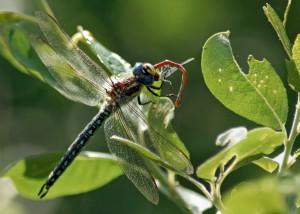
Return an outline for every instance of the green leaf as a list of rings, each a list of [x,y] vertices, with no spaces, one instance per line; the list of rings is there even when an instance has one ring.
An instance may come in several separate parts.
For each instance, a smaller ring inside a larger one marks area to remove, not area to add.
[[[290,173],[285,173],[280,176],[266,177],[264,178],[246,182],[238,185],[231,190],[227,192],[223,195],[224,203],[226,209],[224,213],[228,213],[232,214],[239,213],[242,208],[244,214],[253,213],[298,213],[297,208],[298,203],[299,199],[300,186],[299,179],[300,179],[299,175],[294,175]]]
[[[229,32],[224,32],[222,33],[218,33],[209,38],[205,44],[202,55],[202,69],[205,81],[207,86],[216,98],[224,105],[231,110],[240,115],[257,123],[277,129],[281,129],[286,121],[288,109],[287,102],[287,95],[283,84],[273,68],[267,60],[259,61],[250,56],[248,61],[250,69],[249,74],[244,74],[239,67],[234,58],[228,36],[229,36]]]
[[[219,134],[216,140],[216,145],[221,146],[226,146],[228,150],[228,148],[233,146],[238,143],[242,140],[247,136],[247,129],[244,127],[236,127],[228,130],[223,133]],[[265,170],[271,173],[272,172],[277,168],[278,164],[277,162],[267,157],[261,157],[263,158],[253,161],[253,163]]]
[[[260,159],[256,160],[251,163],[253,163],[258,166],[260,167],[266,171],[270,173],[274,172],[277,167],[278,167],[278,163],[275,161],[267,157],[263,157]]]
[[[288,74],[288,82],[291,88],[295,91],[300,92],[300,34],[298,34],[293,46],[292,51],[292,59],[294,59],[290,61],[286,60],[286,66]]]
[[[181,174],[182,170],[171,165],[172,162],[171,160],[170,163],[159,156],[155,154],[148,149],[139,144],[136,143],[124,138],[114,135],[111,138],[111,139],[127,145],[128,146],[138,152],[145,157],[149,158],[149,159],[154,161],[164,167],[170,169],[175,172],[177,172]],[[178,171],[179,170],[181,171]]]
[[[278,35],[278,36],[282,43],[287,53],[291,60],[292,56],[291,45],[286,33],[283,23],[274,10],[269,4],[265,4],[267,5],[263,7],[263,9],[269,21],[272,25]]]
[[[52,75],[42,62],[30,44],[26,30],[25,30],[14,22],[9,19],[8,20],[4,19],[5,20],[0,21],[0,54],[5,58],[14,66],[20,71],[25,74],[32,76],[48,84],[55,89],[64,96],[74,101],[79,101],[73,97],[65,90],[64,86],[59,83]],[[21,23],[30,24],[25,21]],[[3,13],[0,13],[0,19],[1,15]],[[6,17],[11,17],[7,15]]]
[[[25,15],[21,15],[17,13],[7,12],[0,12],[0,55],[1,55],[20,71],[28,75],[35,77],[44,82],[46,82],[51,85],[59,91],[59,87],[55,80],[42,63],[31,46],[28,39],[28,32],[21,27],[19,23],[25,24],[29,24],[36,23],[24,18]],[[33,19],[35,22],[35,18],[30,18]]]
[[[20,71],[26,74],[30,74],[29,73],[25,66],[22,65],[14,56],[10,48],[10,44],[11,32],[16,27],[14,24],[6,22],[0,22],[0,55],[1,55],[15,67]],[[0,14],[1,16],[1,12]]]
[[[300,67],[300,34],[298,34],[294,43],[292,52],[293,54],[293,58],[295,62],[296,66],[299,71]]]
[[[179,137],[173,128],[171,124],[171,122],[174,117],[174,113],[175,107],[173,103],[170,99],[165,97],[162,97],[151,103],[147,116],[147,117],[153,126],[158,130],[163,130],[163,136],[171,142],[177,147],[188,157],[189,157],[189,153],[184,144]]]
[[[142,146],[141,145],[124,138],[117,136],[114,135],[110,138],[121,143],[125,144],[141,154],[146,157],[158,163],[162,166],[166,168],[170,169],[175,172],[179,171],[171,165],[160,157],[152,152],[148,149]]]
[[[19,24],[20,23],[32,24],[33,21],[29,22],[27,18],[23,18],[28,16],[17,13],[11,12],[0,12],[0,54],[10,62],[14,66],[23,73],[31,75],[31,71],[27,68],[26,63],[19,61],[18,56],[22,56],[23,57],[27,56],[30,50],[30,45],[28,41],[26,33]],[[40,74],[36,77],[40,78]],[[32,17],[30,18],[35,20]]]
[[[240,214],[242,209],[242,214],[247,214],[260,213],[265,214],[269,213],[280,214],[289,213],[285,201],[284,196],[280,190],[278,180],[275,178],[265,178],[256,181],[250,182],[244,182],[238,185],[231,190],[226,193],[223,197],[224,205],[227,208],[224,210],[224,214]]]
[[[299,74],[300,74],[300,34],[298,34],[294,43],[292,51],[293,55],[293,59],[295,63],[295,65],[297,69]]]
[[[288,82],[291,88],[295,91],[300,92],[300,35],[298,34],[293,46],[292,51],[292,59],[294,59],[290,61],[286,60],[286,66],[288,74]]]
[[[288,77],[287,77],[289,85],[294,91],[299,92],[300,92],[300,75],[298,70],[296,66],[294,61],[289,61],[287,60],[285,61],[287,70]]]
[[[81,40],[86,44],[87,44],[90,49],[99,59],[103,65],[105,65],[112,74],[117,76],[125,72],[132,72],[132,70],[131,65],[120,56],[117,54],[111,51],[105,47],[98,41],[96,40],[90,32],[81,28],[79,28],[79,33],[81,34],[82,38]]]
[[[90,152],[86,152],[77,157],[72,164],[57,181],[50,190],[45,199],[49,199],[69,195],[77,194],[87,192],[103,186],[123,174],[117,163],[110,154]],[[32,199],[39,199],[37,195],[41,187],[46,180],[49,174],[59,161],[63,154],[64,153],[47,153],[40,155],[26,158],[13,164],[2,174],[1,178],[10,178],[18,191],[23,196]]]
[[[278,180],[279,185],[278,185],[281,192],[284,196],[285,202],[288,209],[289,210],[285,213],[299,213],[298,208],[299,208],[300,190],[300,178],[299,174],[292,174],[291,172],[287,171],[279,176],[277,180]]]
[[[48,71],[47,69],[42,63],[31,46],[29,42],[27,34],[24,30],[19,28],[16,25],[15,27],[11,27],[10,34],[8,40],[9,45],[12,56],[16,60],[23,65],[27,73],[28,74],[37,78],[43,81],[44,82],[50,83],[54,82],[54,80],[52,76]]]
[[[165,161],[160,158],[160,157],[149,150],[141,145],[124,138],[114,135],[110,137],[112,138],[111,139],[127,145],[141,154],[150,159],[154,161],[159,162],[162,164],[165,164]]]
[[[198,167],[197,172],[197,176],[211,182],[214,182],[218,176],[218,171],[226,172],[227,174],[236,169],[242,166],[250,163],[261,158],[265,155],[272,153],[278,146],[282,145],[286,137],[284,133],[280,132],[276,132],[269,128],[259,128],[249,131],[246,138],[241,141],[230,148],[226,148],[216,155],[208,160]]]

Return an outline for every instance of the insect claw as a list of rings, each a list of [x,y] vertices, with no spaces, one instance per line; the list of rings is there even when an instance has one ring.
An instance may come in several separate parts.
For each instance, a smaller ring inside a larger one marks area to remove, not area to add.
[[[180,99],[176,99],[175,103],[175,107],[179,108],[178,107],[181,105],[181,100]],[[188,174],[189,174],[189,173],[188,172]],[[192,174],[192,173],[191,172],[191,174]]]
[[[177,95],[172,93],[173,94],[168,94],[164,96],[168,97],[174,97],[178,98],[178,96]]]
[[[38,197],[39,195],[41,200],[47,193],[48,193],[49,189],[48,185],[47,187],[46,184],[44,184],[41,188],[38,194]],[[45,187],[46,191],[43,193],[42,193],[44,190]]]
[[[171,86],[172,84],[172,82],[166,79],[163,79],[162,81],[170,84]]]

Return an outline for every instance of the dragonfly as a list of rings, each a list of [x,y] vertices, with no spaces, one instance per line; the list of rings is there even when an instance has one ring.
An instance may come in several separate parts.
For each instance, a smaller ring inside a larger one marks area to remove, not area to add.
[[[154,65],[147,63],[136,63],[130,72],[125,72],[121,77],[115,78],[108,75],[104,68],[92,60],[82,51],[78,47],[59,25],[55,18],[44,12],[38,11],[35,15],[44,37],[34,34],[30,35],[29,39],[32,46],[43,63],[60,86],[60,87],[71,99],[90,106],[98,106],[101,104],[99,111],[85,127],[76,138],[48,177],[38,194],[40,198],[45,197],[49,190],[86,145],[90,139],[99,128],[104,126],[104,131],[109,150],[113,154],[124,173],[145,197],[151,202],[157,204],[159,199],[158,190],[154,179],[146,164],[145,157],[127,145],[121,143],[111,138],[111,136],[115,135],[139,144],[146,148],[164,160],[176,169],[189,174],[193,174],[193,167],[189,159],[185,153],[163,136],[162,131],[155,129],[139,106],[148,104],[149,102],[142,103],[140,98],[141,92],[145,87],[152,95],[159,96],[156,90],[160,90],[166,77],[178,69],[182,71],[182,83],[175,104],[178,108],[181,102],[183,90],[186,83],[187,77],[185,68],[180,64],[167,60],[161,62]],[[164,75],[158,70],[167,67],[173,68],[167,70]],[[160,80],[162,82],[160,86],[153,85]],[[143,125],[143,130],[139,127]],[[140,136],[143,131],[143,137]]]

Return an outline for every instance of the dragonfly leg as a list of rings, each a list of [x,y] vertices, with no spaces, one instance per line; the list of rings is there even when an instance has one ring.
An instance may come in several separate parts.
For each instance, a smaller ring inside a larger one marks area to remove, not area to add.
[[[184,67],[181,65],[177,63],[167,60],[164,61],[159,63],[155,65],[154,66],[155,69],[157,69],[164,66],[169,65],[169,66],[178,68],[182,73],[182,77],[181,88],[180,86],[179,92],[177,98],[175,102],[175,106],[178,107],[180,106],[183,93],[183,91],[187,81],[187,73]]]
[[[146,87],[154,96],[161,97],[174,97],[178,98],[178,95],[174,94],[173,93],[169,94],[163,96],[159,95],[152,90],[152,89],[156,89],[159,90],[162,86],[163,85],[162,83],[160,87],[150,86],[146,86]],[[141,105],[146,105],[152,102],[153,101],[147,101],[149,102],[142,103],[140,99],[140,96],[138,96],[138,104]]]
[[[162,79],[161,85],[159,86],[155,86],[151,85],[147,87],[150,87],[151,89],[160,90],[161,89],[165,82],[167,82],[171,85],[172,85],[171,81],[165,79],[165,77],[167,73],[165,73],[163,78]]]
[[[175,94],[172,93],[170,94],[165,95],[165,97],[177,97],[175,98],[179,97]]]

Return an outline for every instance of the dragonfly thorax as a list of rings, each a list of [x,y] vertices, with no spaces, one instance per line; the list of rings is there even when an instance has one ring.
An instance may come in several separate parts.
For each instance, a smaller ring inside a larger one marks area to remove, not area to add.
[[[111,90],[107,91],[107,98],[109,98],[109,100],[113,100],[118,102],[127,100],[128,102],[132,98],[136,96],[140,93],[142,86],[142,84],[138,82],[137,82],[135,77],[129,77],[131,78],[127,78],[114,83],[114,87]]]
[[[133,74],[135,77],[137,82],[138,82],[144,85],[151,85],[155,82],[153,81],[158,81],[160,76],[159,74],[154,67],[154,66],[149,63],[136,63],[134,67],[133,68]]]

